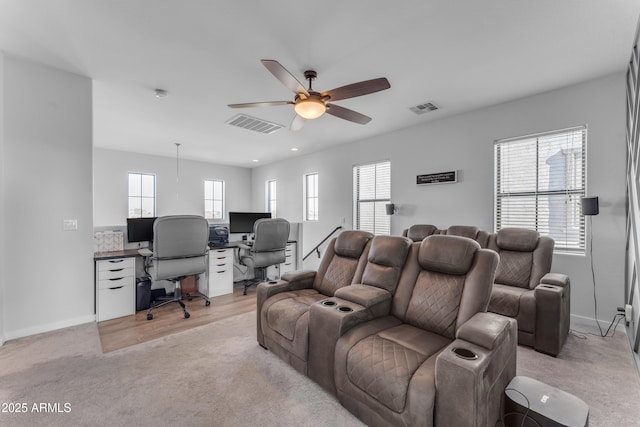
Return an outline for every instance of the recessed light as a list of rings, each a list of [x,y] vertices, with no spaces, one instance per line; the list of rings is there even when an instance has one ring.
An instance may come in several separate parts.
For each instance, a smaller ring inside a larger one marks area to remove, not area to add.
[[[299,150],[297,147],[292,147],[290,150],[295,152]]]
[[[253,158],[252,162],[256,163],[260,161],[258,159],[254,159]]]

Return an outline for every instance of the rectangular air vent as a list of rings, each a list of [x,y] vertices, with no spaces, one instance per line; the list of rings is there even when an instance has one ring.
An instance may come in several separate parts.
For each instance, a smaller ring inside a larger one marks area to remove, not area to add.
[[[417,114],[422,114],[433,111],[438,110],[439,108],[435,103],[431,102],[426,102],[422,104],[420,104],[410,108],[410,110]]]
[[[283,128],[283,125],[281,125],[243,114],[238,114],[225,122],[231,125],[249,130],[258,132],[266,134],[271,134]]]

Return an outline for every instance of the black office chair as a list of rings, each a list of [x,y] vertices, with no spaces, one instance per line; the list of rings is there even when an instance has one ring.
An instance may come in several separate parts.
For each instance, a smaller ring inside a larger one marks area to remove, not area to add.
[[[272,265],[284,263],[286,258],[286,246],[288,239],[290,230],[290,226],[289,222],[281,218],[274,218],[272,219],[260,219],[255,222],[254,227],[254,240],[251,246],[243,244],[239,244],[240,252],[239,257],[241,263],[259,272],[260,276],[251,282],[245,279],[243,294],[247,295],[247,289],[252,285],[260,282],[266,280],[266,268]]]
[[[147,321],[153,318],[152,309],[172,303],[178,303],[183,310],[184,318],[190,317],[182,300],[205,299],[205,307],[210,305],[209,299],[203,295],[183,295],[180,286],[180,280],[185,277],[204,273],[207,268],[207,261],[209,226],[207,221],[204,217],[192,215],[180,215],[176,216],[166,216],[157,218],[153,225],[154,238],[153,243],[153,252],[141,253],[145,258],[145,270],[153,280],[172,280],[175,284],[173,295],[166,298],[161,298],[150,306],[147,315]]]

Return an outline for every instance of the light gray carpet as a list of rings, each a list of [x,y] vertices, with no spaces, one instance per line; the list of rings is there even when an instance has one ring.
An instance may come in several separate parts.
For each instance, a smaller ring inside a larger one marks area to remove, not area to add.
[[[0,350],[0,403],[27,403],[27,413],[0,413],[0,426],[165,426],[187,425],[198,426],[358,426],[362,425],[317,385],[256,344],[255,337],[255,311],[125,349],[102,355],[96,324],[88,324],[8,342]],[[617,333],[614,338],[589,337],[585,341],[572,336],[558,358],[553,358],[522,347],[518,351],[518,374],[529,376],[569,392],[585,400],[591,409],[590,426],[640,426],[640,384],[624,335]],[[62,412],[46,413],[33,412],[33,403],[49,403],[52,410],[57,403]],[[64,413],[66,402],[71,411]]]

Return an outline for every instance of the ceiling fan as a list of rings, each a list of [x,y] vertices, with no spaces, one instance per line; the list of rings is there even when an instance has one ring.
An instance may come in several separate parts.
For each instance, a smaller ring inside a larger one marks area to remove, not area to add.
[[[308,90],[287,70],[278,62],[274,60],[262,59],[262,63],[282,84],[295,93],[294,101],[275,101],[231,104],[227,105],[232,108],[262,107],[268,106],[293,105],[296,115],[290,126],[291,130],[297,130],[301,128],[305,120],[315,119],[322,116],[325,112],[339,118],[360,124],[365,124],[371,121],[371,118],[353,110],[330,103],[331,102],[365,95],[388,89],[390,85],[386,78],[378,78],[359,82],[332,89],[324,92],[318,92],[312,89],[312,81],[317,77],[317,73],[311,69],[304,72],[305,79],[309,81]]]

